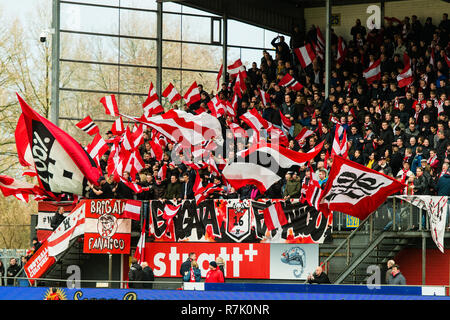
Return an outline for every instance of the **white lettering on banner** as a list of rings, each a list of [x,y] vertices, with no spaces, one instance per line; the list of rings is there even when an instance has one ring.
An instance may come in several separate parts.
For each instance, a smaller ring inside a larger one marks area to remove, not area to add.
[[[28,268],[30,278],[33,278],[34,276],[47,261],[49,257],[48,256],[48,250],[46,247],[39,255],[30,265]]]
[[[115,249],[116,250],[124,250],[125,246],[125,242],[123,239],[119,239],[107,238],[99,237],[101,238],[90,238],[89,241],[89,250],[105,250],[103,249],[111,250]]]
[[[215,261],[217,257],[221,257],[224,261],[225,276],[238,277],[242,276],[242,266],[245,270],[245,276],[252,276],[255,274],[254,269],[256,265],[268,265],[270,261],[265,262],[269,257],[269,245],[255,244],[252,243],[236,246],[229,244],[218,246],[213,245],[201,251],[196,247],[192,247],[187,244],[169,245],[166,243],[163,244],[155,244],[153,252],[149,252],[149,263],[152,265],[155,276],[164,277],[179,277],[179,270],[181,265],[188,257],[189,252],[197,252],[197,260],[202,276],[205,277],[208,270],[210,261]],[[264,271],[262,268],[259,272],[268,272],[268,270]],[[232,273],[227,275],[227,270]],[[268,248],[266,249],[256,249],[258,248]],[[160,248],[156,247],[160,245]],[[265,253],[261,252],[265,250]]]
[[[250,244],[249,247],[249,249],[244,251],[244,254],[249,256],[249,261],[253,261],[253,256],[254,256],[258,254],[258,251],[257,250],[253,250],[253,244]]]
[[[180,258],[180,256],[177,252],[177,248],[175,247],[171,247],[169,257],[171,267],[170,268],[170,272],[171,276],[173,276],[177,275],[177,262]]]
[[[155,269],[153,270],[155,275],[158,276],[165,274],[166,270],[166,264],[162,261],[165,257],[165,254],[163,253],[157,253],[154,257],[154,261]]]
[[[234,277],[238,277],[240,276],[240,272],[239,267],[241,261],[243,261],[243,257],[242,254],[239,253],[239,249],[238,247],[234,247],[233,250],[232,258],[233,262],[233,275]]]
[[[105,200],[103,201],[99,201],[91,202],[91,213],[96,214],[102,215],[105,214],[122,214],[125,203],[125,201],[119,201],[121,200],[114,201],[114,205],[112,207],[111,204],[111,200]]]

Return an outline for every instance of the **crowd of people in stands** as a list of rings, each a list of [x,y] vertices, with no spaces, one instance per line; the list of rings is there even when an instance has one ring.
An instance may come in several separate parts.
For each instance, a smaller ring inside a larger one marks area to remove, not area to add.
[[[288,44],[281,35],[272,41],[276,53],[264,51],[261,60],[253,63],[247,70],[246,91],[238,101],[237,118],[240,126],[245,129],[250,128],[238,118],[252,108],[256,108],[265,119],[277,127],[282,127],[280,111],[293,122],[292,129],[287,133],[289,141],[287,148],[305,153],[325,139],[324,148],[311,164],[316,178],[323,188],[332,163],[331,150],[337,121],[347,131],[349,159],[399,180],[408,185],[403,194],[428,195],[450,195],[450,99],[449,62],[450,52],[449,40],[450,22],[446,13],[437,26],[431,18],[421,21],[415,15],[402,19],[386,19],[385,27],[369,30],[358,21],[349,31],[351,40],[345,43],[347,52],[342,63],[336,63],[338,37],[332,29],[331,40],[332,60],[329,95],[325,99],[325,62],[317,57],[310,65],[303,69],[292,49],[317,42],[316,26],[303,33],[298,27],[294,29]],[[137,194],[122,182],[118,183],[106,175],[107,153],[101,161],[105,175],[99,188],[91,186],[89,198],[134,198],[143,200],[166,199],[173,200],[194,199],[193,186],[197,171],[173,158],[173,144],[167,143],[162,162],[152,158],[149,141],[153,137],[147,132],[140,152],[146,167],[135,177],[125,177],[146,188],[144,192]],[[221,187],[221,191],[213,193],[210,198],[238,198],[245,199],[258,197],[300,199],[302,186],[309,181],[310,172],[306,166],[295,166],[284,177],[264,194],[260,194],[252,184],[235,190],[209,168],[200,170],[203,184],[213,182]],[[405,51],[410,58],[414,81],[408,86],[399,88],[397,76],[403,69]],[[201,100],[190,106],[182,105],[177,108],[196,114],[200,107],[209,112],[207,104],[214,96],[201,89]],[[381,79],[369,85],[363,75],[364,70],[380,57]],[[279,85],[279,81],[287,72],[304,86],[299,92]],[[233,79],[229,77],[216,94],[223,100],[233,98]],[[245,149],[250,141],[235,141],[230,152],[222,156],[225,161],[231,161],[236,151]],[[302,145],[294,139],[304,126],[316,132]],[[270,103],[264,105],[259,88],[270,94]],[[161,179],[158,173],[163,164],[167,165],[166,179]],[[230,119],[219,119],[226,126]],[[320,120],[322,133],[317,131]]]

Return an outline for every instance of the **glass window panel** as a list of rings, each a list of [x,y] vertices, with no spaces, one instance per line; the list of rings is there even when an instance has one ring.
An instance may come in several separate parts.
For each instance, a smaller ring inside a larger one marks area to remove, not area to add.
[[[252,63],[256,61],[258,68],[261,62],[261,58],[263,57],[262,50],[250,49],[241,48],[241,59],[242,63],[246,66],[247,69],[251,68]]]
[[[104,62],[111,62],[116,63],[118,60],[118,38],[103,36],[86,35],[82,34],[66,33],[62,32],[61,35],[61,59],[82,60]]]
[[[182,44],[173,42],[163,41],[162,46],[162,63],[163,67],[166,67],[181,68],[181,56]]]
[[[64,77],[61,77],[62,80],[61,85],[65,88],[97,90],[116,91],[118,87],[118,67],[115,66],[96,64],[65,62],[61,62],[61,75],[64,71]]]
[[[157,17],[155,12],[140,11],[134,10],[120,10],[120,18],[121,16],[120,25],[120,31],[122,35],[134,36],[145,37],[150,37],[154,38],[157,36],[156,31],[157,25],[156,21]]]
[[[197,83],[197,85],[203,85],[204,90],[209,93],[216,90],[216,80],[217,74],[215,73],[200,72],[182,71],[182,82],[183,92],[186,92],[187,90],[192,84],[195,80]]]
[[[181,80],[182,74],[181,70],[167,70],[167,69],[162,71],[162,90],[164,90],[171,82],[175,88],[180,94],[182,97],[184,93],[184,91],[182,91]],[[172,107],[170,103],[168,102],[166,98],[161,96],[160,101],[164,108],[167,110]],[[184,105],[184,99],[179,101],[174,104],[180,107],[183,103]]]
[[[220,43],[221,41],[221,20],[214,20],[212,21],[213,25],[213,30],[212,41],[215,42]]]
[[[119,5],[119,1],[119,0],[75,0],[71,0],[71,2],[76,2],[81,4],[85,3],[86,4],[95,4],[104,5],[117,6]],[[123,1],[124,0],[120,0],[121,1]]]
[[[151,66],[156,66],[156,49],[157,43],[153,40],[127,39],[120,39],[120,62],[126,64],[131,64]]]
[[[101,93],[96,93],[77,91],[70,91],[60,90],[60,116],[63,117],[82,119],[88,115],[94,120],[98,119],[111,120],[112,118],[111,116],[106,114],[103,106],[99,100],[107,94]]]
[[[210,13],[206,11],[199,10],[194,8],[183,5],[182,8],[182,12],[184,13],[195,14],[202,15],[213,16],[217,16],[217,15]]]
[[[162,4],[163,10],[163,12],[175,12],[180,13],[182,9],[182,6],[179,4],[172,2],[165,2]]]
[[[222,62],[222,47],[220,46],[205,45],[193,44],[189,44],[183,43],[182,68],[195,69],[214,71],[216,70],[218,71]]]
[[[182,16],[182,40],[187,41],[203,42],[210,43],[211,37],[211,27],[210,29],[211,22],[211,18],[202,17],[186,16]]]
[[[124,7],[138,8],[141,9],[156,10],[157,8],[157,4],[156,0],[120,0],[120,5]]]
[[[114,8],[109,8],[80,5],[61,3],[61,29],[77,31],[113,34],[118,34],[118,16],[119,10]]]
[[[237,48],[227,48],[227,64],[229,65],[233,64],[236,60],[241,58],[241,49]]]
[[[254,26],[230,19],[228,22],[228,43],[231,45],[243,46],[258,47],[262,47],[264,44],[263,37],[264,39],[264,29]]]
[[[163,13],[163,28],[162,32],[163,36],[163,39],[177,40],[181,40],[181,15]]]
[[[156,86],[156,69],[152,68],[125,67],[124,67],[122,66],[120,69],[120,91],[123,92],[136,93],[140,94],[147,95],[149,87],[151,82]]]

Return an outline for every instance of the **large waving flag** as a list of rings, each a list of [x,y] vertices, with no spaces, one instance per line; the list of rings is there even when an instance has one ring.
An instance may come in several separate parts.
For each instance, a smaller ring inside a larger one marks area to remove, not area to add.
[[[338,211],[358,218],[364,220],[382,204],[386,199],[389,196],[404,189],[406,185],[381,173],[339,156],[335,155],[327,182],[321,196],[319,207],[326,216],[332,211]]]
[[[23,112],[26,129],[26,138],[30,142],[31,151],[35,164],[38,179],[41,187],[46,190],[55,193],[70,193],[80,195],[84,195],[84,189],[88,182],[98,186],[98,179],[100,176],[99,169],[93,160],[81,145],[70,135],[36,112],[17,94],[17,96]]]

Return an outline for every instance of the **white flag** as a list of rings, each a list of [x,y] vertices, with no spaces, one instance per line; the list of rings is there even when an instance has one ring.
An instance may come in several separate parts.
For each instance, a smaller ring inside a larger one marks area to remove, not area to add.
[[[71,240],[79,236],[84,234],[85,226],[85,203],[82,203],[78,206],[70,213],[66,217],[52,234],[48,237],[48,250],[49,256],[56,256],[68,249]]]
[[[406,201],[419,208],[426,210],[429,219],[430,225],[430,229],[432,238],[439,250],[444,254],[444,239],[448,206],[448,198],[445,196],[397,196]]]

